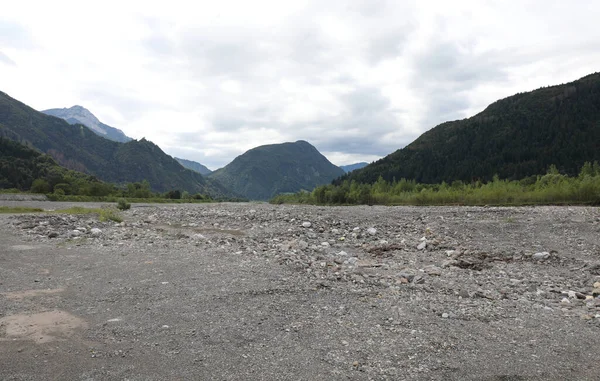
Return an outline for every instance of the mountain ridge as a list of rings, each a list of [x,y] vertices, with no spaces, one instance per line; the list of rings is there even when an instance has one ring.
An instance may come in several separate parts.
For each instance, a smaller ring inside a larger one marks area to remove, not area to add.
[[[52,156],[59,164],[69,169],[94,175],[105,181],[118,184],[128,182],[149,181],[153,190],[161,192],[174,189],[185,190],[191,193],[205,193],[215,197],[236,197],[216,181],[204,179],[200,174],[185,168],[154,144],[144,139],[122,143],[102,138],[83,124],[70,124],[62,119],[39,112],[0,91],[0,136],[26,144]]]
[[[208,168],[202,164],[197,162],[185,159],[174,157],[174,159],[178,161],[182,166],[186,168],[194,171],[199,173],[204,176],[208,175],[213,172]]]
[[[124,143],[133,140],[133,139],[125,135],[122,130],[109,126],[103,123],[92,113],[87,109],[78,105],[76,105],[69,108],[58,108],[43,110],[42,113],[60,118],[65,120],[70,124],[82,124],[89,128],[100,136],[115,141]]]
[[[550,165],[556,165],[561,172],[570,175],[576,175],[584,162],[600,160],[600,73],[594,73],[574,81],[518,94],[493,102],[481,112],[469,118],[443,123],[427,131],[410,144],[365,167],[335,180],[336,185],[345,180],[353,180],[362,183],[374,183],[380,176],[387,181],[404,178],[423,183],[436,183],[456,181],[491,180],[494,175],[507,179],[520,179],[530,176],[545,173]]]
[[[257,200],[266,200],[280,193],[296,192],[303,189],[312,190],[315,186],[325,184],[344,174],[342,169],[334,165],[313,146],[305,141],[300,141],[259,146],[247,151],[236,158],[226,166],[211,173],[208,178],[215,179],[231,190],[247,198]]]

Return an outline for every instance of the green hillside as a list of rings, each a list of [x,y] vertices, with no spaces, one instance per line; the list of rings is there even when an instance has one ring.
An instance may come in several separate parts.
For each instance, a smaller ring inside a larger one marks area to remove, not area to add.
[[[99,192],[106,193],[114,189],[113,185],[100,182],[95,177],[61,167],[51,157],[19,143],[0,137],[0,189],[8,189],[13,188],[24,191],[32,190],[38,192],[49,193],[59,184],[57,188],[66,189],[74,193],[94,194]]]
[[[191,193],[205,193],[215,197],[231,195],[228,191],[215,181],[206,181],[200,174],[184,168],[174,159],[165,153],[157,146],[145,139],[121,143],[102,138],[80,123],[72,125],[59,118],[43,114],[12,98],[0,91],[0,136],[26,144],[52,156],[58,163],[66,168],[95,175],[102,180],[119,184],[129,182],[149,181],[154,191],[162,191],[173,189],[185,190]]]
[[[531,92],[518,94],[493,103],[482,112],[468,119],[443,123],[425,133],[409,145],[362,169],[357,170],[337,180],[336,185],[345,180],[354,180],[361,183],[375,183],[380,176],[387,181],[404,178],[423,183],[437,183],[454,181],[491,180],[495,174],[504,179],[520,179],[531,175],[544,174],[553,163],[561,173],[576,175],[584,163],[600,160],[600,74],[596,73],[567,84],[543,88]]]
[[[217,180],[226,187],[247,198],[257,200],[266,200],[280,193],[296,192],[303,189],[310,190],[319,185],[328,183],[345,172],[327,160],[315,147],[304,141],[298,141],[293,143],[266,145],[254,148],[239,156],[226,166],[212,173],[207,177]]]

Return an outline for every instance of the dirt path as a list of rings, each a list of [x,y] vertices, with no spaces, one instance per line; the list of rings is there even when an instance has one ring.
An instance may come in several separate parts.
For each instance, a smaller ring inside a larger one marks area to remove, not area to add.
[[[200,379],[245,380],[381,380],[598,380],[600,373],[600,300],[594,296],[594,283],[600,280],[600,250],[600,212],[593,208],[329,208],[236,204],[135,207],[124,214],[125,224],[101,223],[90,217],[0,216],[0,380],[177,380]],[[534,259],[537,253],[548,252],[547,258]],[[47,209],[56,204],[40,204]]]

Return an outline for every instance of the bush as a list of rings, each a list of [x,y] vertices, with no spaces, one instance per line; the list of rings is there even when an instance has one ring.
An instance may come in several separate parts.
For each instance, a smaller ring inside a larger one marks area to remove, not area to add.
[[[126,201],[126,199],[122,198],[117,201],[117,208],[120,210],[128,210],[131,208],[131,204]]]

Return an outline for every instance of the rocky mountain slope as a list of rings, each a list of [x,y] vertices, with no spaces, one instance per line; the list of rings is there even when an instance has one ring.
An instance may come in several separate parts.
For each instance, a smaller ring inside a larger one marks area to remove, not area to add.
[[[570,83],[518,94],[493,103],[482,112],[470,118],[444,123],[426,132],[409,145],[362,169],[341,178],[366,183],[373,183],[381,176],[388,181],[404,178],[426,183],[451,182],[455,180],[471,181],[475,179],[489,180],[497,173],[501,178],[520,179],[527,176],[545,173],[551,164],[555,164],[561,172],[574,176],[586,161],[600,160],[600,73],[595,73]]]
[[[257,200],[266,200],[280,193],[295,192],[302,190],[311,190],[318,185],[327,183],[344,174],[343,170],[329,162],[316,148],[304,141],[299,141],[292,143],[286,143],[260,146],[250,150],[234,159],[230,164],[212,173],[208,177],[217,180],[227,188],[247,198]]]
[[[100,136],[101,136],[107,139],[119,142],[127,142],[133,140],[127,136],[119,129],[107,125],[103,123],[87,109],[77,105],[69,108],[59,108],[44,110],[43,113],[66,120],[70,124],[82,124],[89,128]]]

